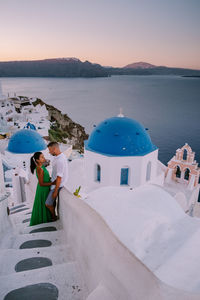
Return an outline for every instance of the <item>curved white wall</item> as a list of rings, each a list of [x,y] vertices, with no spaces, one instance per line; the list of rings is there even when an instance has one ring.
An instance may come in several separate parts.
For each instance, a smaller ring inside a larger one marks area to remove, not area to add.
[[[88,288],[89,294],[87,300],[142,300],[189,300],[199,300],[200,296],[180,291],[168,286],[163,283],[140,261],[120,242],[97,212],[95,211],[83,201],[69,193],[66,189],[62,189],[60,193],[60,216],[67,240],[71,246],[75,257],[81,267],[83,277]]]

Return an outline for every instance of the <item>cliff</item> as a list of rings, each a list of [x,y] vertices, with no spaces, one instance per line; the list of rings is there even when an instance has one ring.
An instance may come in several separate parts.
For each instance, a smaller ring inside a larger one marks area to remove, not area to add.
[[[67,114],[62,114],[60,110],[51,105],[49,105],[42,101],[41,99],[37,98],[33,103],[34,107],[35,106],[39,104],[42,106],[45,105],[49,115],[49,120],[52,122],[51,127],[49,130],[49,137],[48,137],[50,141],[55,141],[65,143],[69,143],[73,145],[73,148],[78,150],[82,153],[84,150],[84,140],[88,139],[88,135],[80,124],[74,122],[69,118]]]

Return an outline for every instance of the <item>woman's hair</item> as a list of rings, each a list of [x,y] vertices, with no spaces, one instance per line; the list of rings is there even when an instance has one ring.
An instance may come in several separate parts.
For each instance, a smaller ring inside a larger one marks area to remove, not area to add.
[[[30,167],[32,174],[33,174],[36,167],[36,162],[37,164],[36,160],[38,160],[40,156],[42,153],[43,152],[35,152],[33,156],[31,157],[30,162]]]

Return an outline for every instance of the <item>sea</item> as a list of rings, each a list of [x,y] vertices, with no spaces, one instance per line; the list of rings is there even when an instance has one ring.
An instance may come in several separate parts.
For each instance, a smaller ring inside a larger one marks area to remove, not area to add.
[[[119,115],[121,109],[124,115],[140,122],[148,129],[152,141],[159,149],[159,158],[165,165],[173,157],[177,149],[188,143],[196,153],[196,159],[200,164],[200,79],[198,78],[175,76],[130,76],[125,75],[121,76],[114,76],[106,78],[0,78],[4,94],[9,96],[18,95],[33,97],[37,97],[61,110],[62,112],[67,114],[72,120],[84,126],[87,133],[90,134],[95,125],[107,118]]]

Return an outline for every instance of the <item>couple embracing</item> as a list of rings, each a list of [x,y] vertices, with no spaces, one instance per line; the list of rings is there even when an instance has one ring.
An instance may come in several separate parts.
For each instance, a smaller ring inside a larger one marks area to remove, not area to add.
[[[48,222],[55,221],[56,217],[55,213],[56,199],[60,190],[65,184],[68,178],[68,162],[66,157],[60,150],[58,143],[54,142],[48,143],[49,152],[54,158],[52,165],[52,174],[51,179],[48,171],[45,167],[44,164],[46,160],[42,152],[36,152],[31,158],[31,170],[32,174],[36,168],[36,175],[38,179],[38,182],[35,197],[31,218],[30,222],[30,226]]]

